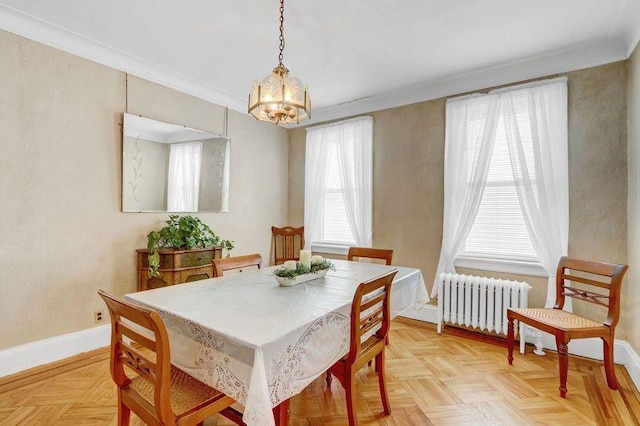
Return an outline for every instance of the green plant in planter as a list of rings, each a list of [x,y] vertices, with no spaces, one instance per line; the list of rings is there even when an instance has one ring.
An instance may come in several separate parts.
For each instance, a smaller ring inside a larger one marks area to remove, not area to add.
[[[292,279],[300,275],[308,274],[313,273],[317,273],[324,270],[335,270],[335,265],[328,260],[324,259],[319,262],[312,262],[309,268],[305,267],[301,262],[296,262],[296,269],[288,269],[284,267],[279,268],[273,271],[273,275],[284,278]]]
[[[148,234],[148,255],[149,275],[157,278],[160,261],[160,256],[157,250],[159,248],[192,249],[199,248],[207,248],[216,246],[220,246],[228,252],[234,248],[233,241],[223,239],[214,233],[209,226],[205,224],[198,218],[190,216],[169,215],[169,220],[166,221],[167,225],[158,231],[153,231]]]

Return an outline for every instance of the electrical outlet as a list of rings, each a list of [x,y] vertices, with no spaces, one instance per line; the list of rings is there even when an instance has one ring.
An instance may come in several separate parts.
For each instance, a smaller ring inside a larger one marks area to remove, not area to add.
[[[104,314],[102,310],[95,310],[94,313],[94,323],[102,323],[104,320]]]

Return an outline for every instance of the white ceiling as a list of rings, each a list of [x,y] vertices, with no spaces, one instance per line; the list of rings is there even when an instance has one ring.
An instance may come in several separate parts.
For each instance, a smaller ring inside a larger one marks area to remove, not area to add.
[[[640,0],[349,0],[296,0],[285,3],[285,39],[284,64],[310,88],[315,122],[419,101],[600,64],[627,58],[640,36]],[[244,112],[251,82],[266,76],[277,63],[278,31],[278,0],[91,0],[0,0],[0,28]]]

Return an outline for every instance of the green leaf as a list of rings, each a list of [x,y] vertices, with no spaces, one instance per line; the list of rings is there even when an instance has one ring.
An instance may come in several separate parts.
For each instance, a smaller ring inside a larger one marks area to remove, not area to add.
[[[152,277],[157,277],[159,276],[158,271],[160,263],[160,257],[158,252],[154,250],[151,254],[151,251],[148,256],[149,274]]]
[[[157,265],[153,276],[157,276],[157,269],[159,266],[159,255],[156,251],[157,248],[164,247],[172,247],[178,249],[204,248],[216,246],[221,246],[228,251],[234,248],[233,241],[225,240],[213,232],[209,226],[204,223],[198,218],[188,215],[183,216],[175,215],[169,215],[169,219],[165,221],[166,225],[158,231],[153,231],[148,234],[148,243],[150,272],[151,274],[152,264],[151,258],[154,254],[158,257],[157,261]]]

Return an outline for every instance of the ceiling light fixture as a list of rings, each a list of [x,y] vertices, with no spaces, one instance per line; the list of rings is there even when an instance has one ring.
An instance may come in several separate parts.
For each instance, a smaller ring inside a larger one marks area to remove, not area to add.
[[[298,78],[291,77],[287,68],[283,64],[283,52],[285,44],[284,35],[284,0],[280,0],[279,53],[279,62],[270,75],[260,81],[255,81],[249,95],[248,112],[261,121],[268,121],[278,124],[287,124],[298,123],[306,119],[310,118],[311,106],[308,90]]]

